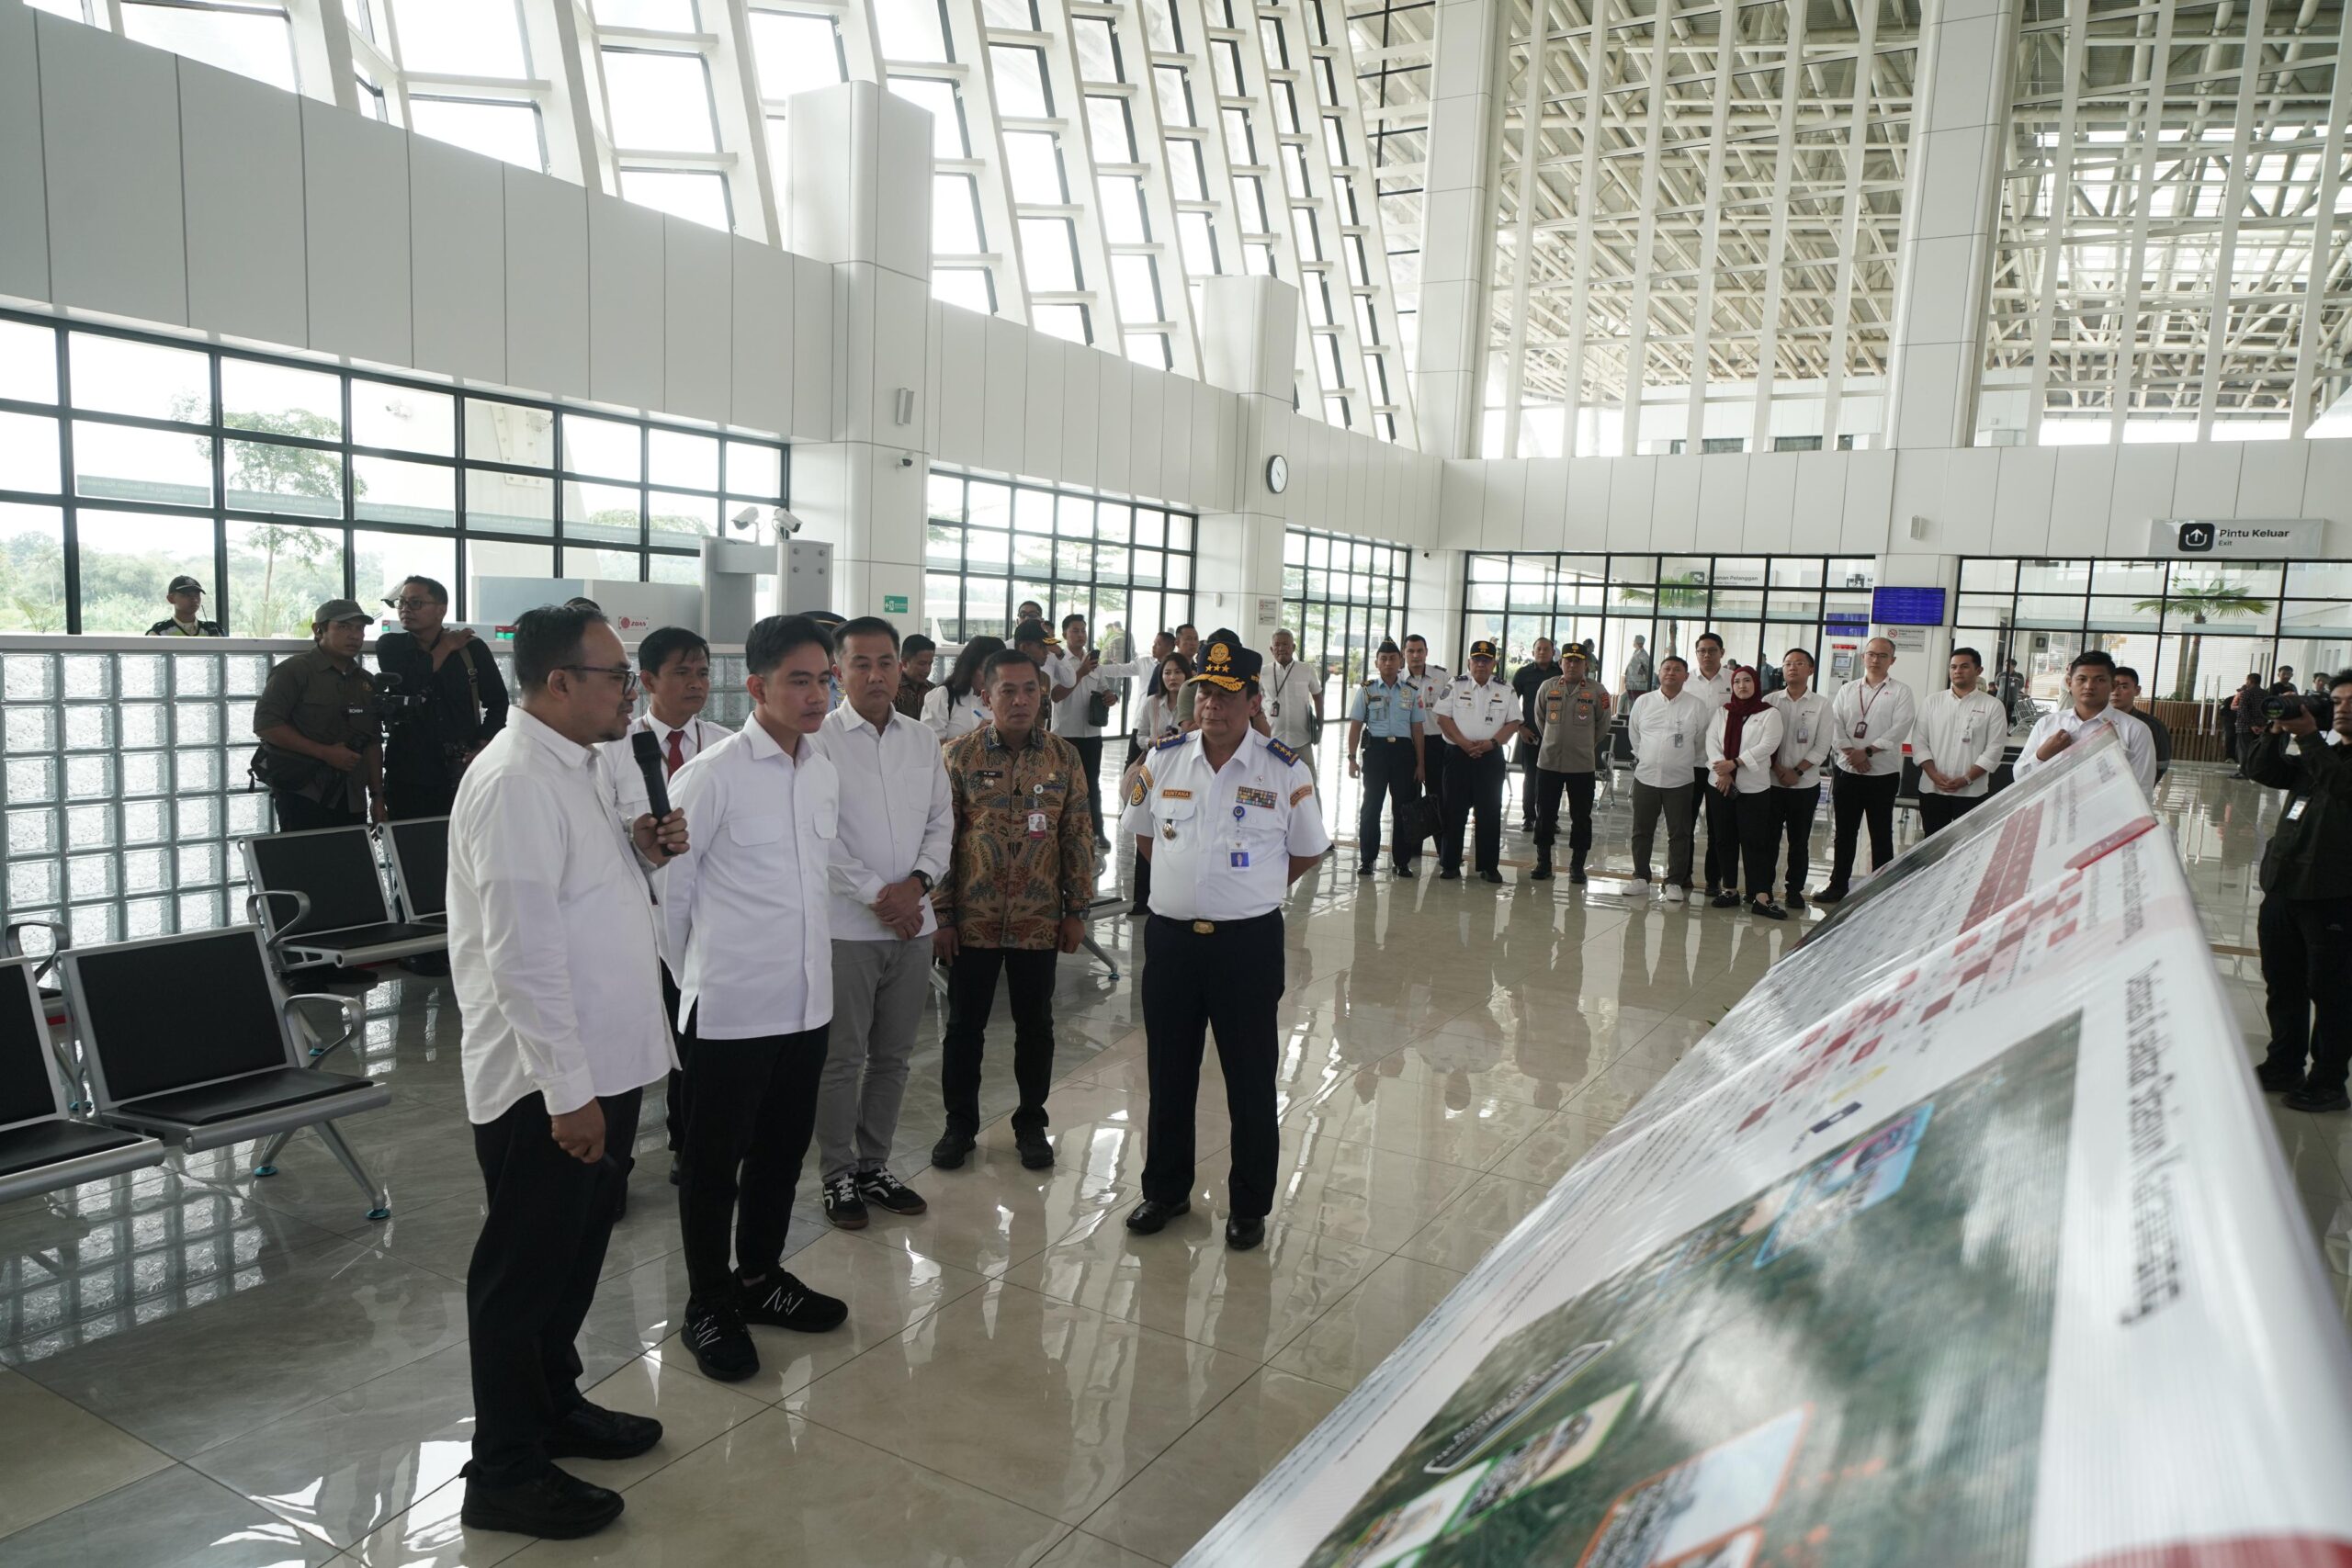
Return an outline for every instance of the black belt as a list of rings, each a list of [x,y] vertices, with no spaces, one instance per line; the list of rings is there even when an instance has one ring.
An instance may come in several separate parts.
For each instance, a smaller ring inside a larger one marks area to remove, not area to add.
[[[1363,738],[1367,743],[1407,744],[1410,742],[1410,737],[1391,737],[1368,735]]]
[[[1231,931],[1280,919],[1280,910],[1274,910],[1257,917],[1248,917],[1215,921],[1197,919],[1184,919],[1153,913],[1150,918],[1152,921],[1188,931],[1191,934],[1210,935],[1222,931]]]

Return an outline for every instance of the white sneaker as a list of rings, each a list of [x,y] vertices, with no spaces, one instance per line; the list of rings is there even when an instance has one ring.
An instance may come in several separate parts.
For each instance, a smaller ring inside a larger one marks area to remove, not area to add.
[[[1661,897],[1665,903],[1678,905],[1685,901],[1687,895],[1686,889],[1677,885],[1668,884],[1662,888]]]

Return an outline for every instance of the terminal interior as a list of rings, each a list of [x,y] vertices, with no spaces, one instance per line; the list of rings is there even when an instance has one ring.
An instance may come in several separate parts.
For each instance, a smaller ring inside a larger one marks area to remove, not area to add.
[[[464,1277],[482,1214],[449,980],[388,964],[348,985],[358,1028],[334,1063],[371,1087],[341,1127],[389,1216],[313,1132],[202,1148],[0,1203],[0,1565],[811,1562],[1173,1565],[1324,1420],[1819,919],[1663,904],[1632,883],[1630,767],[1601,783],[1589,883],[1541,882],[1510,774],[1499,885],[1360,875],[1344,712],[1383,637],[1419,634],[1449,671],[1491,638],[1509,673],[1540,638],[1593,644],[1600,681],[1716,632],[1738,665],[1813,650],[1833,689],[1880,634],[1923,696],[1959,648],[2015,676],[2014,746],[2089,650],[2133,666],[2174,746],[2151,805],[2190,890],[2243,1055],[2265,1045],[2256,868],[2287,803],[2233,772],[2231,698],[2250,671],[2303,688],[2352,662],[2352,25],[2343,6],[1675,3],[1427,0],[0,0],[0,907],[13,951],[85,954],[249,921],[249,840],[278,826],[247,775],[253,701],[326,599],[376,605],[411,573],[449,584],[452,619],[493,641],[525,607],[585,593],[621,626],[697,625],[716,648],[711,718],[744,723],[741,608],[879,615],[946,643],[1004,633],[1026,599],[1139,657],[1160,628],[1290,629],[1322,695],[1314,769],[1337,849],[1291,891],[1280,1018],[1281,1188],[1261,1249],[1222,1246],[1224,1089],[1204,1067],[1195,1207],[1157,1247],[1129,1238],[1148,1102],[1131,844],[1103,858],[1085,951],[1058,965],[1050,1172],[1015,1158],[1001,1003],[975,1161],[934,1171],[943,999],[925,1010],[893,1168],[931,1201],[927,1215],[834,1231],[804,1180],[787,1263],[851,1308],[831,1336],[763,1335],[758,1380],[712,1383],[678,1343],[686,1281],[656,1111],[582,1346],[589,1397],[665,1423],[659,1450],[580,1471],[628,1500],[621,1526],[572,1543],[464,1529],[457,1517],[471,1431]],[[2352,1136],[2271,1098],[2262,1108],[2331,1302],[2352,1314]],[[199,1037],[243,998],[229,975],[175,975],[155,948],[146,1033]],[[180,573],[200,580],[225,640],[148,638]],[[1891,620],[1886,590],[1924,590],[1933,615]]]

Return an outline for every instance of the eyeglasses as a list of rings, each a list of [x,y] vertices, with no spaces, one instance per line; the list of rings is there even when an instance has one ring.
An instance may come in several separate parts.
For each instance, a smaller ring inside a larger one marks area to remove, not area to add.
[[[575,672],[601,674],[612,677],[618,681],[625,694],[635,691],[639,685],[638,671],[628,664],[614,666],[590,666],[576,664],[569,664],[556,668]]]
[[[440,601],[418,597],[408,597],[397,599],[387,599],[383,602],[389,606],[401,611],[420,611],[440,603]]]

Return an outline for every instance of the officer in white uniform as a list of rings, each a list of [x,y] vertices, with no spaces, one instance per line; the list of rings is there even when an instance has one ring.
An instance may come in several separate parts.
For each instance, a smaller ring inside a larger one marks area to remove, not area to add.
[[[1408,634],[1404,641],[1405,680],[1414,688],[1426,726],[1422,791],[1433,821],[1428,832],[1442,842],[1447,759],[1452,751],[1436,721],[1436,705],[1450,688],[1453,678],[1447,668],[1429,662],[1427,640],[1418,634]],[[1397,840],[1407,845],[1407,865],[1417,871],[1421,834],[1418,823],[1409,833],[1400,830]]]
[[[1741,874],[1740,848],[1733,833],[1718,833],[1704,803],[1713,788],[1711,771],[1703,765],[1694,767],[1694,798],[1699,804],[1694,813],[1693,838],[1703,830],[1707,840],[1699,868],[1710,899],[1727,887],[1737,888]],[[1696,667],[1690,669],[1682,690],[1705,704],[1710,716],[1724,707],[1731,698],[1732,670],[1724,663],[1724,643],[1720,634],[1703,630],[1695,640]]]
[[[1460,675],[1440,698],[1434,714],[1449,745],[1444,792],[1445,829],[1440,852],[1440,880],[1460,880],[1464,829],[1474,809],[1476,815],[1476,859],[1477,874],[1489,884],[1503,882],[1498,869],[1501,801],[1507,771],[1507,744],[1521,729],[1520,696],[1507,684],[1495,678],[1496,646],[1482,639],[1471,644],[1469,672]]]
[[[1251,728],[1261,711],[1261,658],[1228,630],[1218,630],[1205,644],[1201,672],[1192,677],[1199,729],[1163,743],[1142,761],[1120,824],[1154,867],[1141,986],[1149,1076],[1148,1142],[1142,1201],[1125,1220],[1129,1231],[1152,1235],[1189,1210],[1194,1174],[1194,1113],[1205,1030],[1214,1026],[1233,1129],[1227,1241],[1236,1250],[1259,1246],[1278,1180],[1277,1006],[1283,988],[1283,924],[1279,908],[1291,884],[1331,846],[1308,771],[1290,748]]]

